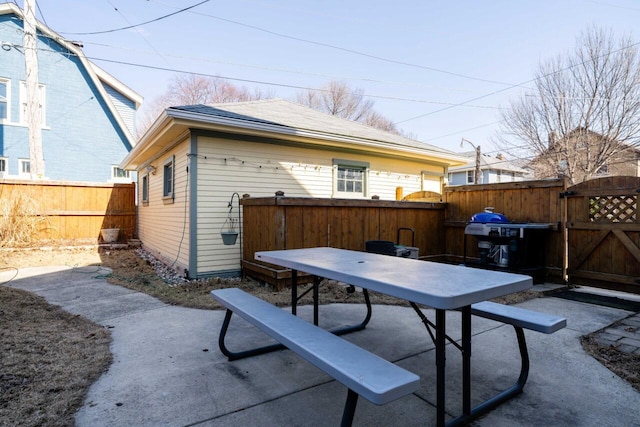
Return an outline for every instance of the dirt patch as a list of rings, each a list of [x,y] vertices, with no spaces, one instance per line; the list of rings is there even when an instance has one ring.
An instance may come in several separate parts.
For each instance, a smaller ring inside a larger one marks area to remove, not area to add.
[[[74,414],[81,405],[89,387],[111,364],[111,355],[109,351],[110,335],[104,328],[81,317],[72,315],[55,306],[49,305],[42,297],[20,290],[0,285],[0,375],[0,417],[3,425],[42,426],[72,426]]]
[[[640,392],[640,355],[627,353],[621,351],[616,347],[611,345],[605,346],[598,343],[597,334],[600,332],[595,332],[581,338],[581,343],[585,351],[593,356],[597,360],[611,371],[631,384],[636,390]]]

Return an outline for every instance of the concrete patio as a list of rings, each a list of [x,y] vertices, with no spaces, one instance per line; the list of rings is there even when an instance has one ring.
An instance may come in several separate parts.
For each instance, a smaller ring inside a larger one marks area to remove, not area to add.
[[[34,292],[70,312],[81,315],[109,328],[112,334],[113,365],[91,388],[84,405],[76,416],[77,426],[232,426],[249,425],[334,426],[339,424],[347,389],[289,351],[282,351],[230,363],[218,350],[217,337],[225,312],[190,309],[167,305],[152,297],[107,283],[96,268],[41,267],[22,270],[6,285]],[[584,352],[580,344],[580,337],[635,314],[631,311],[552,297],[544,297],[525,302],[520,306],[566,317],[568,326],[552,336],[526,331],[531,363],[530,375],[524,393],[474,422],[478,426],[606,426],[640,426],[640,393]],[[354,421],[356,426],[431,425],[435,424],[435,364],[434,347],[425,329],[411,308],[393,306],[374,306],[373,316],[367,330],[349,335],[347,339],[419,375],[423,387],[416,393],[380,408],[360,398]],[[477,403],[511,384],[517,379],[520,361],[513,327],[483,319],[473,318],[472,397]],[[452,416],[460,414],[460,357],[456,349],[448,345],[447,368],[448,372],[447,409]],[[363,306],[335,304],[321,307],[321,324],[327,327],[359,321],[364,314]],[[257,345],[266,338],[235,317],[227,339],[229,346]],[[447,319],[449,335],[459,338],[458,313],[451,313]],[[9,272],[0,273],[0,283],[9,280]],[[309,314],[308,307],[303,307],[303,315]],[[432,318],[433,310],[424,310]]]

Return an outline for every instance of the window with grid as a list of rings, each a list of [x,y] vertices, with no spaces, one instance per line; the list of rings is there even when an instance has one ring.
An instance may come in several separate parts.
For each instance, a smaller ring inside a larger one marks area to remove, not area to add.
[[[467,171],[467,183],[469,184],[473,184],[475,180],[475,172],[474,170],[471,170]]]
[[[365,197],[367,194],[367,173],[369,168],[369,164],[365,162],[352,161],[344,160],[334,159],[334,195],[341,197]]]

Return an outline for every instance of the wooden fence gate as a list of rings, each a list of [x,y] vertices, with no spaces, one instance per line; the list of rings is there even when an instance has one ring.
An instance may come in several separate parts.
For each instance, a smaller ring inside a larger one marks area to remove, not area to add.
[[[640,196],[640,177],[607,177],[584,182],[568,188],[561,196],[566,196],[568,240],[568,279],[570,284],[578,284],[640,294],[640,224],[638,212],[638,200]]]

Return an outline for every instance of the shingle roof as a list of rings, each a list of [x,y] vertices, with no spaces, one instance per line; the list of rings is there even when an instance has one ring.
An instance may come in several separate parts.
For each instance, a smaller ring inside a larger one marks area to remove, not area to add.
[[[264,100],[206,105],[197,105],[172,107],[168,110],[178,110],[242,121],[316,132],[382,142],[389,144],[432,151],[445,155],[458,156],[454,152],[395,134],[377,129],[361,123],[344,119],[324,113],[291,101],[279,99]]]
[[[525,173],[528,171],[516,165],[511,161],[482,154],[481,157],[481,169],[490,169],[514,172]],[[469,162],[462,166],[450,167],[448,172],[457,172],[475,169],[475,161],[476,151],[459,153],[462,156],[472,159]]]

